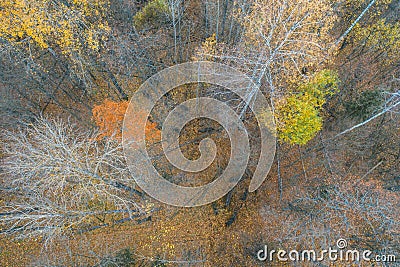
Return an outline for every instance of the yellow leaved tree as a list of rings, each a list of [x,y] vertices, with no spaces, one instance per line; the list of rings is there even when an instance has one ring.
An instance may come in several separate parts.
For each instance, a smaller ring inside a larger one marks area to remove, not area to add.
[[[297,144],[304,145],[314,137],[322,128],[323,119],[321,115],[322,107],[326,101],[326,97],[332,95],[338,91],[338,77],[335,72],[328,70],[323,70],[319,72],[307,82],[300,84],[295,92],[292,92],[287,96],[281,99],[276,103],[275,116],[277,123],[277,129],[278,137],[283,141],[292,144]]]
[[[84,45],[94,50],[99,49],[101,40],[104,39],[103,33],[109,30],[107,22],[102,20],[105,10],[109,4],[107,0],[59,1],[42,0],[42,1],[35,0],[31,1],[22,0],[10,1],[7,0],[0,3],[0,37],[4,38],[12,42],[33,41],[42,48],[54,47],[55,44],[61,49],[63,53],[70,53],[77,50]]]
[[[63,1],[57,0],[53,1],[47,0],[5,0],[0,2],[0,38],[9,42],[14,46],[29,48],[29,54],[34,46],[40,49],[48,49],[53,53],[64,55],[71,63],[76,72],[82,72],[85,64],[85,57],[89,54],[97,54],[106,40],[110,29],[105,19],[109,4],[108,0],[67,0]]]

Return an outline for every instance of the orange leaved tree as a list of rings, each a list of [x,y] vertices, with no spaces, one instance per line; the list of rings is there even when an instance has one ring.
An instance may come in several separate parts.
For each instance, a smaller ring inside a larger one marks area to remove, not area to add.
[[[119,140],[122,138],[122,124],[124,119],[125,113],[129,103],[128,101],[121,101],[117,102],[110,100],[106,99],[100,104],[94,106],[92,110],[93,116],[94,121],[99,128],[100,131],[99,138],[107,137]],[[153,140],[160,136],[160,130],[157,129],[157,124],[153,122],[149,121],[146,124],[146,140]],[[140,114],[137,115],[140,116]]]

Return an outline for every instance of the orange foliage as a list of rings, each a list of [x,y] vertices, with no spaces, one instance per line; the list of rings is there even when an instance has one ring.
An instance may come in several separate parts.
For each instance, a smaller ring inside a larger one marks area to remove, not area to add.
[[[115,102],[111,100],[105,99],[104,102],[99,105],[95,105],[92,110],[93,118],[101,133],[100,132],[99,138],[108,137],[112,137],[118,139],[122,139],[122,124],[124,117],[125,112],[128,106],[129,102],[125,101]]]
[[[93,119],[99,128],[100,132],[99,138],[107,137],[112,138],[119,140],[122,138],[122,125],[124,118],[129,102],[125,101],[116,102],[111,100],[105,99],[103,103],[94,106],[92,110],[93,115]],[[158,138],[160,134],[160,130],[157,129],[157,124],[153,122],[147,121],[146,126],[146,134],[147,140],[153,140]],[[140,117],[140,115],[137,116]]]

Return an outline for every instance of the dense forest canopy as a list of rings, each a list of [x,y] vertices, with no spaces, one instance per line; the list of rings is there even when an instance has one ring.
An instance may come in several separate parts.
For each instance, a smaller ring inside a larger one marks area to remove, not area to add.
[[[394,0],[119,0],[2,0],[0,4],[0,110],[1,114],[0,155],[0,266],[267,266],[282,266],[278,261],[266,263],[257,259],[257,252],[265,246],[276,249],[326,249],[335,245],[337,240],[346,239],[349,249],[370,250],[375,255],[396,256],[400,262],[400,113],[400,0]],[[248,165],[238,184],[222,198],[210,204],[193,208],[172,207],[155,200],[137,185],[129,170],[123,148],[122,135],[123,120],[130,101],[145,81],[160,71],[172,66],[190,61],[208,61],[227,65],[247,75],[256,86],[256,91],[249,91],[247,102],[233,92],[215,84],[195,83],[178,86],[158,100],[149,117],[145,129],[147,149],[154,167],[167,181],[184,186],[201,186],[213,181],[228,167],[232,145],[227,130],[214,120],[200,117],[187,123],[179,134],[179,145],[183,155],[193,161],[201,157],[199,146],[204,138],[211,138],[216,146],[216,157],[208,168],[197,173],[185,172],[171,164],[163,152],[162,139],[163,123],[171,111],[186,100],[202,97],[218,99],[235,111],[246,128],[250,146]],[[276,128],[276,152],[272,167],[263,184],[254,193],[247,190],[259,162],[262,141],[259,122],[252,109],[251,99],[259,90],[269,103]],[[292,262],[286,266],[317,266],[315,261]],[[363,262],[364,266],[395,266],[396,263]],[[348,266],[348,262],[335,262],[336,266]]]

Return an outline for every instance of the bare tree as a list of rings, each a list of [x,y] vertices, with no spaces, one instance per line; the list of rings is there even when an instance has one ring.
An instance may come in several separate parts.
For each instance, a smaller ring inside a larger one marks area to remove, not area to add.
[[[271,1],[264,1],[260,0],[252,3],[249,8],[244,3],[239,9],[235,17],[242,28],[240,39],[234,47],[226,47],[223,52],[219,51],[213,55],[209,55],[220,61],[236,66],[248,74],[256,84],[271,96],[272,107],[274,99],[283,94],[292,80],[297,76],[307,76],[306,69],[314,67],[328,58],[330,49],[334,41],[329,31],[335,18],[332,8],[328,1],[322,0],[312,2],[306,1],[298,1],[294,2],[277,0]],[[255,91],[249,89],[248,96],[249,101],[254,97]],[[244,105],[241,115],[245,112],[248,106]]]
[[[1,208],[0,223],[4,225],[2,233],[13,234],[18,234],[22,236],[41,235],[52,237],[73,230],[87,230],[102,224],[107,224],[111,221],[123,220],[124,216],[130,219],[144,215],[150,211],[141,199],[142,193],[135,189],[126,164],[120,142],[112,139],[98,140],[99,135],[94,132],[82,131],[69,121],[51,120],[41,117],[33,123],[29,123],[23,128],[16,132],[5,131],[3,134],[5,159],[4,158],[2,178],[5,187],[1,188],[1,194],[7,195],[7,200]]]
[[[388,112],[397,112],[398,114],[397,108],[400,104],[400,90],[397,90],[399,91],[393,93],[387,92],[385,93],[390,96],[385,102],[380,111],[376,114],[367,119],[362,122],[351,127],[337,134],[335,137],[345,134],[356,129],[365,125],[375,119],[383,115]]]

